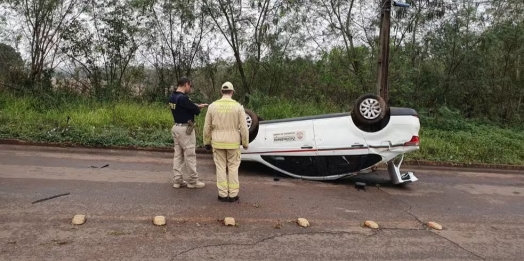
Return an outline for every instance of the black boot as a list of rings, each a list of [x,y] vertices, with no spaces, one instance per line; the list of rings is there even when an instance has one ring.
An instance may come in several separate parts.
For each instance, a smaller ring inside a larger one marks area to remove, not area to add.
[[[235,196],[237,197],[233,197],[231,198],[230,196],[229,201],[230,202],[234,202],[238,200],[239,198],[239,196]]]
[[[222,202],[228,202],[228,197],[222,197],[218,196],[218,200]]]

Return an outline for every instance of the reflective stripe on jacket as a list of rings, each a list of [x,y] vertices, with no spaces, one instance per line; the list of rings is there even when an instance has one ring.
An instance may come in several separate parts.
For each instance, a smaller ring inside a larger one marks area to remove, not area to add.
[[[216,101],[209,105],[206,115],[203,134],[203,139],[204,145],[212,145],[213,148],[222,149],[237,149],[241,146],[248,146],[249,142],[249,136],[244,108],[241,104],[229,97],[225,96],[223,98]]]

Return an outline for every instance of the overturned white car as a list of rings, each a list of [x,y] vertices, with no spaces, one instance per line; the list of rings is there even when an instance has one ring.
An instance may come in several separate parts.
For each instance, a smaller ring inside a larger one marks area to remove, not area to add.
[[[333,180],[370,171],[375,166],[381,163],[386,163],[392,183],[399,184],[418,180],[412,172],[400,173],[399,168],[405,153],[411,152],[419,149],[419,135],[420,123],[417,112],[413,109],[408,108],[388,107],[380,96],[372,94],[359,96],[350,112],[274,120],[263,120],[250,110],[246,109],[246,117],[250,134],[250,145],[247,150],[241,149],[242,155],[242,161],[256,161],[292,177],[311,180]],[[394,161],[400,157],[399,163]]]

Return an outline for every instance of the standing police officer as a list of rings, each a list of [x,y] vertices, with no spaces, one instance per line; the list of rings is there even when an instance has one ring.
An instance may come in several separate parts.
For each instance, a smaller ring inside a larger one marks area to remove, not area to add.
[[[245,111],[242,105],[233,99],[234,89],[231,82],[225,82],[221,88],[222,98],[214,102],[210,105],[205,118],[205,123],[203,133],[203,139],[206,149],[212,148],[216,168],[218,195],[218,200],[232,202],[237,201],[240,187],[238,176],[238,171],[241,160],[240,146],[247,150],[249,145],[249,134],[246,120]]]
[[[198,174],[196,168],[196,137],[193,125],[195,121],[194,116],[200,114],[200,109],[205,107],[209,104],[194,104],[187,95],[193,91],[193,87],[190,78],[183,77],[177,81],[177,89],[169,98],[169,103],[175,124],[172,128],[172,135],[174,142],[173,178],[173,188],[179,188],[185,186],[189,188],[203,188],[206,184],[198,180]],[[181,170],[185,165],[188,177],[188,182],[184,181]]]

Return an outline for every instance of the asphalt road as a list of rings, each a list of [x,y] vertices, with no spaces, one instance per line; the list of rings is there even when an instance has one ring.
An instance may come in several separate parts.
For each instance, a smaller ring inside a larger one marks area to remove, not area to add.
[[[203,189],[173,189],[170,182],[172,153],[80,149],[68,149],[6,145],[0,145],[0,260],[524,260],[524,172],[473,171],[411,168],[420,181],[404,186],[390,186],[387,174],[383,170],[335,182],[307,181],[283,177],[278,181],[273,180],[273,172],[259,164],[242,164],[240,171],[240,201],[232,203],[218,201],[213,161],[210,155],[198,155],[198,172],[207,186]],[[77,214],[86,214],[87,222],[82,225],[71,225],[71,218]],[[155,215],[164,215],[167,220],[167,226],[154,226],[152,220]],[[223,226],[221,219],[234,216],[238,226]],[[372,229],[362,225],[367,219],[379,223],[380,229]],[[426,225],[430,220],[443,225],[443,230],[433,230]],[[297,218],[306,218],[312,226],[304,228],[296,224]],[[357,190],[354,186],[356,180],[368,184],[365,190]],[[34,201],[63,193],[71,194],[39,202]]]

